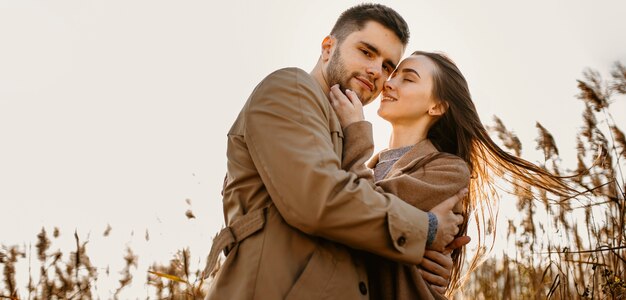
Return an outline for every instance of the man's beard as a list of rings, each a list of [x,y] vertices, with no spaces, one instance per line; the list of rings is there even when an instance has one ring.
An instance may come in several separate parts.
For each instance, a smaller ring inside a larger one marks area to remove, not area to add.
[[[326,73],[326,79],[330,88],[336,84],[340,85],[339,86],[341,91],[345,93],[348,83],[351,78],[355,78],[360,75],[357,71],[349,75],[345,67],[339,48],[338,47],[333,54],[327,68]],[[356,91],[354,91],[357,95],[361,101],[361,102],[365,104],[371,102],[372,94],[366,99],[363,94]]]

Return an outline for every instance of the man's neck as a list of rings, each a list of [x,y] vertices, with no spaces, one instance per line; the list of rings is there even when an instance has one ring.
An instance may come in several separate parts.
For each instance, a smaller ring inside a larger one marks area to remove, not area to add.
[[[321,63],[319,60],[318,62],[311,72],[309,73],[315,80],[317,82],[324,92],[327,98],[328,99],[329,99],[330,87],[324,75]]]

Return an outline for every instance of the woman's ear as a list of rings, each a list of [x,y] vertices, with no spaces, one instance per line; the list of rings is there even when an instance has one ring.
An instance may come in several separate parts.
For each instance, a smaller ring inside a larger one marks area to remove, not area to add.
[[[440,116],[444,115],[447,110],[449,107],[449,106],[448,102],[444,101],[437,101],[437,103],[430,108],[428,112],[429,115],[432,116]]]
[[[321,46],[321,51],[322,51],[321,55],[322,61],[326,62],[327,61],[331,58],[332,54],[333,51],[336,44],[336,39],[331,35],[327,35],[323,40]]]

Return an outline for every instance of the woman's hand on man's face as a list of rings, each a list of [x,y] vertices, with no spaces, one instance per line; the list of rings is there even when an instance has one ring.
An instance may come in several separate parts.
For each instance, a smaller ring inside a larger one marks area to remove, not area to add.
[[[356,93],[350,90],[346,90],[346,95],[340,90],[339,85],[333,85],[330,90],[330,99],[331,105],[334,109],[339,119],[342,129],[353,123],[365,120],[364,116],[362,104]]]

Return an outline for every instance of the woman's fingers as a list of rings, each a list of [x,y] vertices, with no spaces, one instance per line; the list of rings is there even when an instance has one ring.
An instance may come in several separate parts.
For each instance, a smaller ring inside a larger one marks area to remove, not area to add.
[[[441,267],[442,268],[434,269],[426,268],[434,273],[438,270],[445,270],[438,274],[439,275],[447,278],[449,277],[453,267],[453,261],[450,253],[445,254],[437,251],[431,250],[426,250],[424,254],[424,258],[425,258]]]
[[[340,122],[341,126],[345,128],[347,126],[353,123],[364,120],[364,115],[363,111],[362,106],[358,97],[355,93],[347,89],[345,94],[340,90],[339,85],[333,85],[330,90],[329,96],[330,98],[330,102],[338,117]]]
[[[356,109],[362,109],[362,103],[355,92],[351,90],[346,90],[346,95],[349,99],[355,108]]]
[[[332,100],[337,102],[337,105],[343,105],[347,104],[351,102],[345,94],[340,90],[339,85],[335,85],[331,87],[330,97],[331,95]]]
[[[422,276],[423,279],[432,286],[436,286],[445,287],[448,285],[448,280],[440,276],[438,276],[422,269],[418,270]]]
[[[433,289],[434,290],[441,295],[444,295],[445,294],[447,289],[446,288],[446,287],[434,285],[431,285],[431,286]]]
[[[449,266],[443,265],[428,258],[425,257],[420,265],[423,269],[424,271],[443,279],[446,280],[451,277],[450,276],[452,267],[451,265]],[[447,265],[447,262],[443,263]]]
[[[453,266],[453,261],[450,254],[444,254],[438,251],[426,250],[424,254],[424,258],[420,266],[421,267],[420,272],[424,280],[431,285],[434,290],[442,295],[446,292]]]

